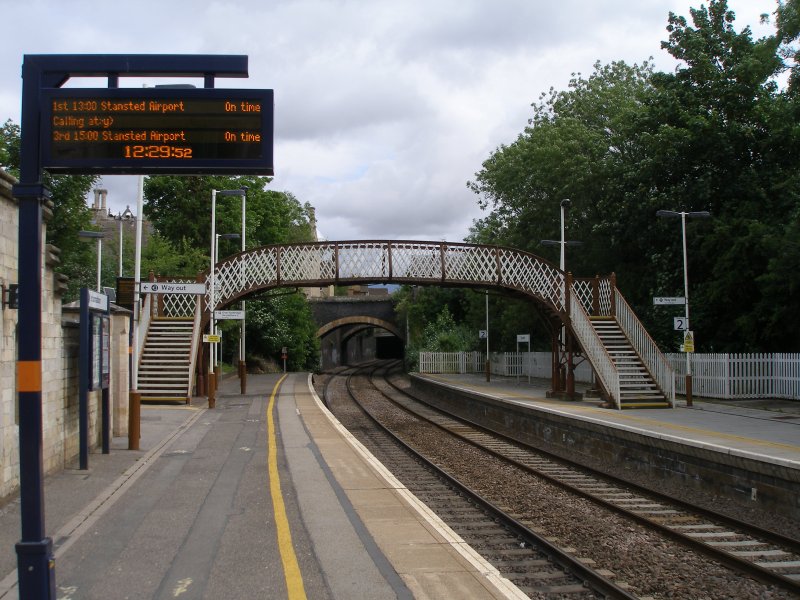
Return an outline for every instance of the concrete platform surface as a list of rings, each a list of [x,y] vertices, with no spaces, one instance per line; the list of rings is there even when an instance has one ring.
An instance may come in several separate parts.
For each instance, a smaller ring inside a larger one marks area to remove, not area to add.
[[[800,470],[800,401],[762,400],[751,402],[695,399],[692,407],[687,407],[685,401],[680,401],[674,409],[633,409],[617,410],[600,407],[600,401],[595,399],[572,401],[545,398],[549,383],[543,380],[494,377],[487,383],[483,375],[469,374],[426,374],[418,376],[451,387],[523,405],[535,406],[539,409],[620,429],[625,429],[650,436],[677,441],[681,444],[718,451]]]
[[[91,453],[88,470],[69,469],[45,478],[46,532],[54,541],[56,592],[61,600],[124,598],[421,598],[522,598],[526,597],[431,513],[333,418],[313,392],[308,374],[291,374],[282,381],[280,375],[248,376],[248,394],[240,395],[238,378],[222,380],[215,409],[207,409],[206,398],[194,398],[190,405],[144,405],[142,409],[140,451],[127,451],[127,438],[114,438],[110,455]],[[15,545],[20,536],[20,504],[14,498],[0,508],[0,599],[17,598]]]

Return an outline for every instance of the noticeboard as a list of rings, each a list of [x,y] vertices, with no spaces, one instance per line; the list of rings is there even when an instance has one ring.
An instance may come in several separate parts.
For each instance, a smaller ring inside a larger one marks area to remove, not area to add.
[[[89,358],[90,366],[90,371],[89,390],[105,389],[108,388],[110,380],[110,320],[107,316],[95,314],[90,315],[91,322],[90,335],[91,333],[90,354]]]
[[[132,277],[117,277],[116,284],[116,305],[132,310],[133,310],[135,298],[135,279]]]
[[[203,174],[224,173],[273,175],[273,90],[257,89],[253,90],[206,88],[48,88],[41,91],[42,126],[41,131],[42,167],[54,173],[140,174]]]

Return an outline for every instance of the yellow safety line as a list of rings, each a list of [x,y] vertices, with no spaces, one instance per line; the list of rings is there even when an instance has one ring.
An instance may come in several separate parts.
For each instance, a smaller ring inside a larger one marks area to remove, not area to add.
[[[800,451],[800,446],[724,433],[700,428],[664,422],[649,418],[630,415],[615,411],[615,417],[625,420],[658,426],[667,429],[693,433],[699,433],[722,439],[745,442],[750,444],[795,451]],[[537,402],[554,406],[563,406],[562,402],[554,401],[549,399],[535,398],[508,391],[502,393],[508,397]],[[459,382],[457,385],[476,391],[487,390],[492,390],[496,393],[497,389],[489,385],[463,383]],[[608,410],[595,407],[581,406],[570,406],[569,410],[590,413],[606,412]],[[453,385],[453,383],[445,378],[428,375],[431,379],[435,379]]]
[[[268,468],[270,484],[270,490],[277,533],[277,540],[282,562],[289,600],[305,600],[306,596],[297,558],[292,544],[291,533],[282,496],[277,461],[277,447],[273,414],[273,409],[276,396],[281,385],[287,375],[283,375],[276,384],[271,394],[267,410],[268,440]]]

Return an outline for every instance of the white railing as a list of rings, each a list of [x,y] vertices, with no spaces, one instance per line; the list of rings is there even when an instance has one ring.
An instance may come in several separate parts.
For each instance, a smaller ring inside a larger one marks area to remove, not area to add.
[[[800,354],[693,354],[692,358],[694,395],[700,397],[730,399],[743,399],[766,398],[800,400]],[[525,376],[541,379],[551,379],[552,357],[551,352],[533,352],[529,353],[503,352],[490,354],[490,368],[493,375],[510,377]],[[424,373],[484,373],[485,367],[483,353],[447,353],[421,352],[419,372]],[[685,394],[685,353],[671,353],[665,355],[675,372],[675,393]],[[588,362],[582,362],[575,369],[576,382],[592,383],[592,368]]]
[[[572,329],[588,360],[593,364],[598,377],[613,401],[620,410],[621,408],[619,375],[611,358],[591,323],[588,315],[574,290],[570,290],[570,313]]]
[[[766,353],[740,354],[727,353],[701,354],[692,354],[692,385],[693,395],[702,397],[732,399],[743,399],[766,398],[800,400],[800,354]],[[685,393],[686,355],[682,353],[669,353],[667,358],[676,372],[676,388],[678,393]]]
[[[141,304],[139,318],[137,342],[137,355],[139,364],[141,361],[144,346],[151,319],[151,310],[152,306],[151,293],[141,294],[140,300]],[[137,363],[137,380],[140,365]]]
[[[491,374],[510,377],[516,376],[529,377],[540,379],[552,379],[552,352],[503,352],[501,353],[492,353],[490,360]],[[580,363],[574,368],[575,382],[593,383],[591,364],[585,361]]]
[[[483,372],[485,368],[483,353],[479,352],[420,352],[419,359],[419,373],[437,373],[458,374]]]
[[[195,311],[192,338],[190,349],[190,362],[188,374],[188,387],[187,396],[192,397],[195,370],[198,353],[201,330],[202,312],[202,303],[199,295],[195,297]]]
[[[670,363],[652,339],[618,290],[614,289],[615,298],[616,318],[617,322],[662,392],[673,407],[675,406],[675,372]]]

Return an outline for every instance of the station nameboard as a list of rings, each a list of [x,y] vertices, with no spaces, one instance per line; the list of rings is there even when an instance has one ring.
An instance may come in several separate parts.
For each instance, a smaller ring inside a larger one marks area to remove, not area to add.
[[[273,90],[258,90],[204,88],[191,89],[181,88],[53,88],[41,90],[42,120],[41,135],[42,167],[56,173],[141,174],[222,174],[227,173],[273,175]]]

